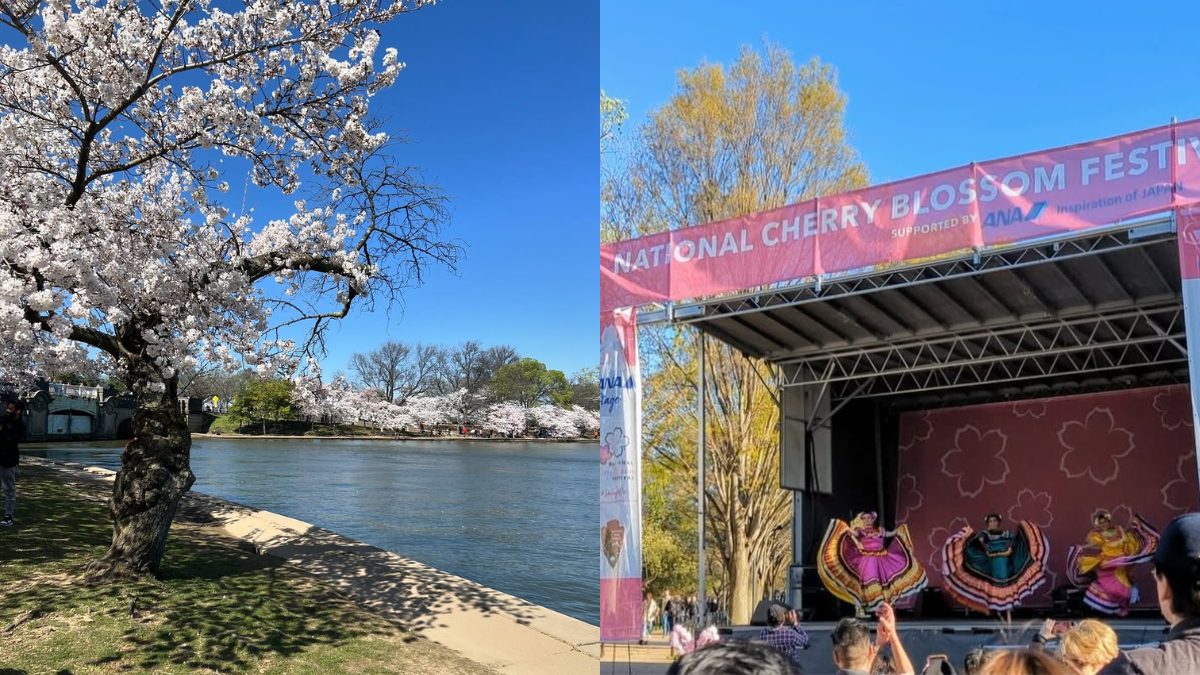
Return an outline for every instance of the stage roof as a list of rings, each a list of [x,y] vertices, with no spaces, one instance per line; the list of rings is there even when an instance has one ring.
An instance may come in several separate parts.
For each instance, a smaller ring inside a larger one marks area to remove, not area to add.
[[[982,252],[978,255],[814,283],[794,284],[729,297],[678,304],[646,319],[688,323],[746,353],[781,365],[784,387],[826,382],[834,402],[863,397],[884,397],[900,407],[927,407],[1188,381],[1180,274],[1173,219],[1165,215],[1081,236]]]

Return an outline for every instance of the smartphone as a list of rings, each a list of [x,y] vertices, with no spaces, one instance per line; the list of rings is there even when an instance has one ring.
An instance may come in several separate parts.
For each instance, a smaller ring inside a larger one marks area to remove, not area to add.
[[[922,675],[949,675],[955,672],[947,654],[933,654],[928,656],[924,667],[922,671]]]
[[[1061,635],[1067,632],[1074,627],[1075,623],[1074,621],[1055,621],[1052,631],[1054,635]]]

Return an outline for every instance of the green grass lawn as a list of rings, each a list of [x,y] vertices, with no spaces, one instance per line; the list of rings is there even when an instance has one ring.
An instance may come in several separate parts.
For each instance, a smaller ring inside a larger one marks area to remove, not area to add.
[[[18,476],[17,526],[0,530],[0,673],[252,672],[257,673],[489,673],[487,669],[439,645],[403,633],[395,625],[356,606],[299,571],[239,547],[238,542],[209,529],[176,523],[168,539],[161,580],[85,586],[75,578],[84,563],[104,553],[112,534],[102,493],[91,483],[72,483],[51,469],[23,465]]]

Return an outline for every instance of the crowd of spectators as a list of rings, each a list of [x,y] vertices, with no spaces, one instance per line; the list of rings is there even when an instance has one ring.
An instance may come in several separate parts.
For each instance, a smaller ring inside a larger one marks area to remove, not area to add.
[[[955,664],[942,655],[930,655],[918,672],[900,640],[894,610],[886,603],[876,612],[873,639],[870,621],[843,618],[832,631],[832,657],[840,675],[864,675],[879,673],[949,675],[961,672],[971,675],[1200,675],[1200,512],[1177,517],[1163,532],[1153,561],[1158,603],[1169,628],[1161,643],[1121,650],[1114,629],[1094,618],[1076,623],[1047,620],[1032,645],[969,651],[962,664]],[[678,658],[667,673],[674,675],[791,675],[801,672],[801,653],[810,646],[809,638],[792,609],[777,603],[768,611],[768,626],[752,641],[722,641],[696,650]]]

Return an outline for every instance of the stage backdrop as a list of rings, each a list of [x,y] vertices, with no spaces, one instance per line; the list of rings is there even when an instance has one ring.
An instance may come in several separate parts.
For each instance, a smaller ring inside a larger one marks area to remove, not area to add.
[[[896,522],[910,525],[918,558],[926,563],[930,586],[941,586],[941,547],[949,535],[968,523],[978,531],[987,512],[1000,512],[1009,524],[1026,519],[1044,528],[1051,546],[1047,582],[1025,606],[1048,606],[1052,588],[1069,583],[1064,570],[1068,546],[1084,543],[1095,508],[1111,510],[1115,522],[1124,526],[1136,511],[1160,531],[1176,514],[1198,510],[1197,473],[1188,387],[1171,386],[906,413],[901,417]],[[1135,572],[1145,608],[1157,604],[1147,564]]]

